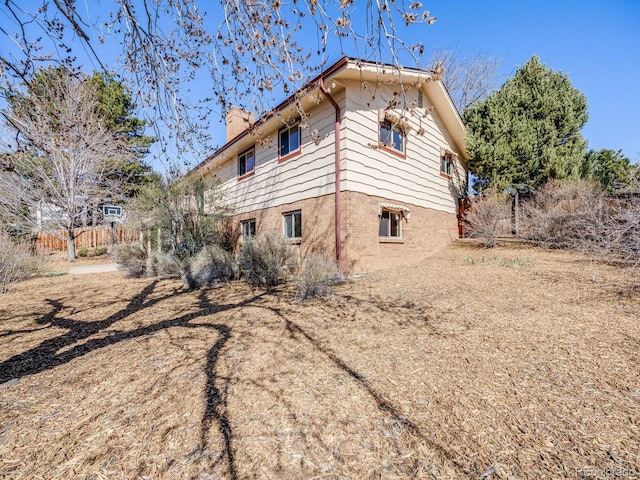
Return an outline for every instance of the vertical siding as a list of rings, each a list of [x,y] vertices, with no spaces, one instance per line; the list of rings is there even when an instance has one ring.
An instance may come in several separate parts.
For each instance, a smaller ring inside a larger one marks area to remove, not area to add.
[[[347,82],[348,98],[346,115],[346,181],[344,186],[346,190],[389,198],[418,206],[452,213],[456,211],[456,187],[454,179],[448,179],[440,175],[440,156],[443,149],[457,150],[446,133],[435,111],[426,116],[416,115],[410,117],[411,130],[407,133],[406,144],[406,158],[402,158],[378,147],[378,109],[384,109],[386,102],[382,99],[392,97],[392,88],[382,85],[376,99],[372,100],[368,91],[362,90],[357,82]],[[414,86],[408,90],[408,103],[417,99],[417,90]],[[424,95],[424,106],[428,108],[430,103],[427,95]],[[421,136],[417,132],[422,128],[426,132]],[[415,111],[425,112],[424,108]]]
[[[334,139],[335,111],[331,104],[326,100],[318,106],[309,111],[309,128],[301,131],[302,153],[279,164],[278,160],[278,133],[276,129],[268,133],[266,145],[255,145],[255,174],[241,180],[237,179],[237,153],[242,153],[248,146],[230,155],[214,174],[221,183],[219,187],[224,202],[239,214],[256,210],[274,207],[320,196],[335,193],[334,168]],[[344,90],[337,94],[336,100],[343,110],[346,105]],[[319,144],[315,144],[309,133],[317,129]]]

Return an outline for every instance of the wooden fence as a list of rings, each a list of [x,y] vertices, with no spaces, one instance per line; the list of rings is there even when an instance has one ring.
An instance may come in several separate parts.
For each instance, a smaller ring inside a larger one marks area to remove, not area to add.
[[[101,227],[89,228],[80,228],[73,231],[76,237],[74,242],[77,249],[82,248],[108,247],[110,245],[136,241],[140,241],[140,229],[126,226],[117,226],[113,228],[106,226]],[[66,251],[67,247],[66,232],[46,233],[48,232],[39,232],[35,240],[36,248],[40,250],[61,251]]]

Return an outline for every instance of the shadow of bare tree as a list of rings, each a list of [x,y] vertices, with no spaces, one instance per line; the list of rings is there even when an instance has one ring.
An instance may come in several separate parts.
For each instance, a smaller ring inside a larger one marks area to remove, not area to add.
[[[127,317],[176,295],[181,295],[189,291],[176,289],[165,295],[149,299],[158,283],[157,279],[147,285],[129,301],[124,308],[102,320],[86,322],[59,317],[60,312],[65,308],[63,303],[57,300],[46,299],[52,308],[47,314],[35,321],[39,324],[48,325],[68,330],[67,332],[44,341],[35,347],[11,357],[0,363],[0,384],[12,380],[39,373],[67,363],[88,353],[114,345],[120,342],[154,334],[162,330],[175,327],[215,329],[219,336],[217,342],[208,350],[205,370],[206,380],[205,399],[206,405],[201,424],[201,444],[199,450],[204,451],[207,446],[207,440],[214,421],[223,439],[224,448],[218,461],[226,461],[230,478],[235,480],[237,476],[232,445],[232,432],[227,413],[226,384],[221,387],[216,386],[217,377],[216,368],[221,351],[231,336],[231,329],[227,324],[193,322],[198,318],[249,305],[267,293],[260,293],[241,302],[217,305],[208,301],[205,290],[200,292],[197,310],[176,318],[162,320],[153,324],[127,331],[111,330],[107,336],[91,339],[75,346],[73,345],[99,333]],[[70,348],[60,352],[60,350],[70,346]]]

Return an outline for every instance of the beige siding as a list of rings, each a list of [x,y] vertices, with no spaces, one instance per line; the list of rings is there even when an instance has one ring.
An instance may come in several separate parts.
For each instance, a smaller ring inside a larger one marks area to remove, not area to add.
[[[349,191],[385,197],[418,206],[452,213],[456,212],[455,182],[440,175],[440,153],[446,148],[456,153],[456,147],[450,143],[435,111],[425,117],[419,114],[410,117],[411,129],[407,136],[406,158],[402,158],[378,147],[378,108],[383,109],[386,104],[385,98],[390,98],[392,91],[390,87],[381,86],[382,92],[372,101],[368,92],[361,90],[357,82],[347,82],[348,96],[346,119],[346,181],[343,188]],[[408,103],[417,99],[417,91],[415,87],[408,91]],[[424,95],[425,108],[429,106],[428,96]],[[417,133],[421,129],[425,130],[424,136]],[[415,109],[424,113],[425,109]]]
[[[239,214],[256,210],[275,207],[307,199],[334,193],[335,189],[334,171],[335,151],[334,140],[335,110],[326,100],[309,112],[309,129],[302,129],[302,153],[279,164],[278,159],[278,134],[276,130],[269,132],[267,145],[255,145],[256,156],[255,174],[241,180],[237,179],[237,153],[242,153],[249,145],[234,151],[215,173],[216,177],[222,182],[219,187],[225,202]],[[336,100],[344,109],[345,99],[344,90],[337,94]],[[319,144],[315,144],[309,133],[314,130],[318,132]]]

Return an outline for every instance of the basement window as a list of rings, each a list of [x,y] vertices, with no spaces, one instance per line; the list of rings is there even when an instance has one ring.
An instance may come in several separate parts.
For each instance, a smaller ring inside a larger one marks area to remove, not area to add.
[[[242,239],[246,240],[255,237],[256,233],[256,219],[252,218],[241,222]]]
[[[283,214],[284,231],[284,235],[286,239],[293,240],[300,240],[302,237],[302,222],[301,209],[296,211],[288,212]]]
[[[386,209],[382,209],[379,216],[379,235],[380,239],[402,239],[402,226],[401,228],[402,213],[398,211],[394,211]]]

